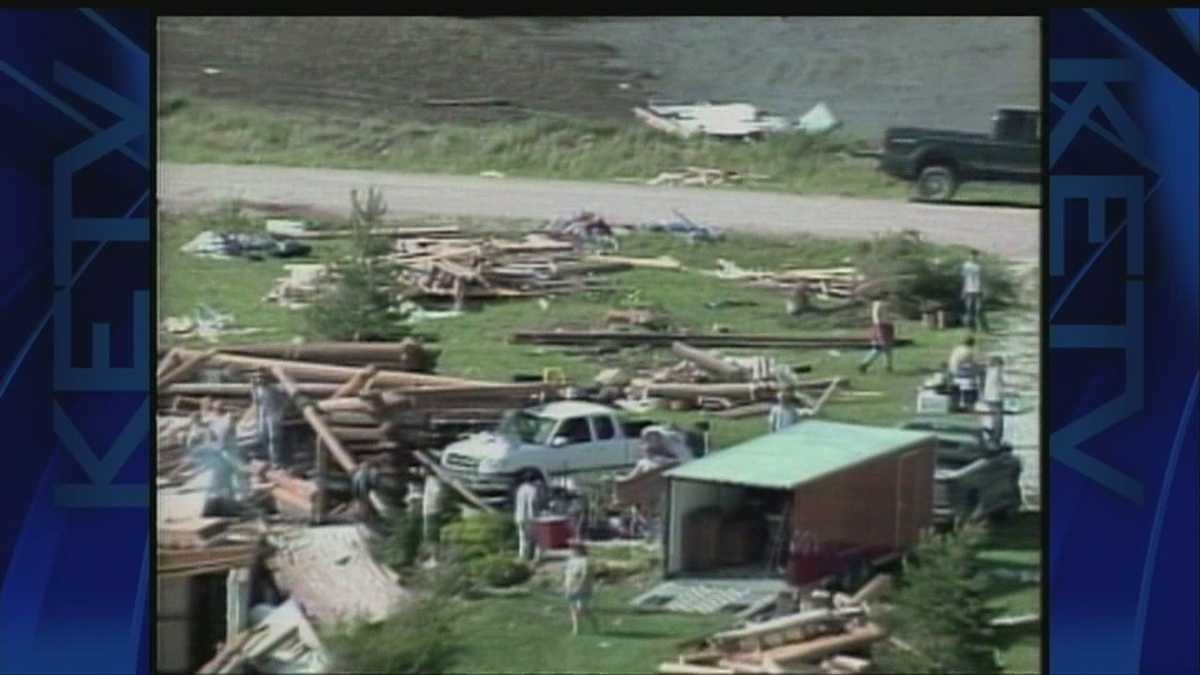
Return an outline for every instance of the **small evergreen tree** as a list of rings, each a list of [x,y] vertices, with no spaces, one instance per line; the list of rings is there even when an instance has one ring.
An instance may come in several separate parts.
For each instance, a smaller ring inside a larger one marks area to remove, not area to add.
[[[373,235],[387,209],[380,192],[371,187],[365,203],[360,202],[357,189],[351,191],[352,215],[350,223],[353,251],[351,257],[337,268],[339,279],[335,286],[322,296],[310,307],[306,318],[314,333],[328,340],[369,341],[397,340],[409,334],[409,329],[403,322],[405,315],[397,307],[393,297],[390,268],[377,258],[388,249],[386,240]]]
[[[989,622],[995,617],[995,611],[987,606],[984,591],[987,582],[977,568],[976,554],[983,533],[979,526],[970,526],[951,533],[925,536],[905,564],[902,581],[892,599],[894,604],[883,620],[892,635],[908,648],[902,649],[886,642],[876,649],[874,671],[882,673],[964,673],[983,674],[1000,672],[994,653],[994,634]]]

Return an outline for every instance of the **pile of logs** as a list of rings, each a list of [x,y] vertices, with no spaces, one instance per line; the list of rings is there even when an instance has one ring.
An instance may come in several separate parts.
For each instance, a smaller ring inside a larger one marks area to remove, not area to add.
[[[841,594],[812,603],[805,609],[715,634],[706,639],[701,647],[681,654],[677,661],[661,663],[657,672],[687,675],[750,673],[825,673],[834,675],[864,672],[870,665],[867,655],[872,644],[887,638],[886,630],[872,620],[868,601],[887,590],[891,579],[881,575],[852,597]]]
[[[372,344],[350,343],[314,343],[302,345],[250,345],[200,351],[176,348],[164,355],[158,369],[159,415],[183,415],[208,408],[206,401],[219,399],[236,417],[241,444],[253,446],[256,430],[250,380],[252,374],[261,373],[291,401],[284,423],[291,463],[290,472],[273,472],[269,477],[275,502],[290,512],[311,512],[317,519],[334,509],[336,500],[345,503],[352,477],[365,465],[381,470],[393,485],[405,486],[411,469],[423,463],[416,451],[446,444],[462,433],[492,427],[505,411],[559,398],[559,384],[498,384],[410,371],[428,366],[434,356],[415,343]],[[176,483],[193,468],[185,457],[182,445],[187,419],[160,422],[159,483]]]
[[[404,294],[410,298],[439,298],[456,300],[537,297],[602,288],[602,283],[593,277],[598,274],[628,269],[631,265],[625,261],[612,261],[582,254],[577,243],[568,237],[558,238],[539,233],[528,235],[517,241],[491,238],[413,239],[396,241],[396,251],[387,258],[399,266],[398,280],[407,290]]]

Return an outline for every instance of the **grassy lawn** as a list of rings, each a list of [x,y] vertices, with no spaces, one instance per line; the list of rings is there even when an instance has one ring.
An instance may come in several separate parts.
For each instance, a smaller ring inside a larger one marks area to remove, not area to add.
[[[878,173],[873,160],[850,158],[843,153],[858,141],[836,135],[818,139],[798,135],[779,135],[765,142],[750,143],[699,138],[681,140],[645,127],[632,118],[627,122],[599,122],[563,116],[541,116],[523,120],[473,124],[451,123],[424,124],[378,116],[337,116],[211,101],[179,93],[164,95],[160,109],[160,143],[165,161],[191,163],[242,163],[472,175],[491,170],[512,176],[588,180],[647,179],[691,165],[765,175],[768,179],[746,183],[743,187],[796,193],[889,198],[907,197],[909,186]],[[956,200],[1037,205],[1041,199],[1037,185],[966,184]]]
[[[631,350],[603,357],[572,355],[564,349],[510,344],[512,331],[600,327],[604,313],[615,307],[649,307],[667,314],[674,325],[702,332],[719,323],[737,332],[864,335],[867,320],[866,308],[815,312],[801,319],[783,315],[784,297],[691,271],[636,270],[608,276],[615,290],[553,299],[545,310],[535,301],[491,302],[475,307],[461,317],[420,323],[416,328],[443,349],[439,372],[507,382],[513,374],[560,366],[572,379],[588,380],[605,367],[667,366],[677,361],[667,350]],[[597,589],[596,604],[605,634],[570,637],[567,612],[555,588],[536,590],[528,597],[475,600],[460,625],[458,672],[646,672],[677,653],[679,641],[721,628],[730,618],[636,612],[627,604],[650,580],[640,584],[603,585]],[[226,336],[229,342],[287,341],[307,333],[302,313],[261,302],[287,261],[208,260],[183,254],[178,249],[200,231],[260,228],[262,224],[227,213],[161,219],[159,317],[190,315],[201,302],[235,316],[235,328],[262,329],[256,334]],[[840,400],[835,396],[821,414],[830,420],[893,425],[913,414],[917,382],[943,359],[962,335],[957,331],[930,331],[913,322],[901,322],[897,332],[915,343],[896,350],[896,372],[888,375],[880,367],[862,376],[854,369],[862,353],[827,350],[764,350],[788,363],[812,365],[808,378],[848,377],[851,390],[880,392],[879,397]],[[672,235],[640,234],[622,238],[622,254],[640,256],[672,255],[691,269],[713,269],[717,258],[728,259],[745,268],[844,266],[859,246],[853,242],[796,237],[777,241],[734,235],[719,243],[691,245]],[[1037,514],[1018,519],[991,534],[983,560],[989,567],[1038,569],[1040,540]],[[1037,626],[1009,630],[997,643],[1008,672],[1034,672],[1039,664],[1040,637]],[[1038,584],[997,577],[992,601],[1008,615],[1038,611]],[[727,420],[711,418],[716,444],[721,448],[765,432],[765,419]],[[347,252],[345,241],[317,241],[311,261],[328,261]],[[656,417],[691,423],[705,416],[698,412],[659,412]],[[755,306],[709,309],[706,303],[721,299],[755,302]],[[1002,324],[1006,316],[997,312],[993,323]],[[164,334],[163,344],[178,343]]]
[[[980,557],[984,569],[1003,576],[995,576],[989,601],[1005,616],[1014,616],[1041,612],[1041,592],[1039,582],[1018,579],[1014,574],[1022,571],[1036,573],[1040,572],[1041,558],[1041,525],[1039,513],[1024,513],[1007,524],[995,526],[989,533]],[[998,629],[997,643],[1005,673],[1031,673],[1040,671],[1040,640],[1041,628],[1038,623],[1024,626]]]
[[[550,299],[547,309],[535,301],[492,302],[471,307],[460,317],[419,323],[414,329],[441,347],[440,372],[485,380],[510,381],[515,373],[539,373],[544,368],[561,368],[571,380],[588,381],[604,368],[619,366],[626,368],[668,366],[679,361],[666,350],[629,349],[615,355],[576,355],[563,348],[510,344],[509,337],[514,331],[602,327],[604,313],[615,307],[646,307],[665,313],[674,326],[708,333],[717,323],[735,332],[864,336],[869,322],[866,307],[819,311],[798,318],[784,315],[784,296],[689,271],[640,270],[607,275],[613,290]],[[209,260],[181,253],[178,248],[204,229],[248,229],[262,225],[226,214],[193,217],[163,219],[161,223],[159,317],[190,316],[200,304],[234,315],[235,329],[255,328],[253,334],[222,336],[228,342],[287,341],[307,333],[303,313],[261,301],[288,261]],[[829,419],[891,425],[912,414],[918,380],[944,360],[961,335],[958,331],[928,331],[915,322],[900,322],[897,334],[915,340],[913,345],[895,350],[895,373],[885,373],[881,363],[863,376],[854,368],[863,355],[860,351],[778,349],[728,352],[772,355],[785,363],[811,365],[807,378],[845,377],[853,390],[880,392],[877,396],[841,402],[836,396],[823,412]],[[668,234],[637,234],[622,238],[622,254],[642,256],[671,255],[694,269],[713,269],[717,258],[729,259],[746,268],[819,267],[844,265],[859,245],[853,242],[799,237],[775,241],[735,234],[718,243],[694,245]],[[726,420],[712,419],[717,446],[725,446],[761,433],[765,423],[763,419]],[[347,249],[343,241],[316,241],[311,262],[334,259]],[[718,300],[750,301],[756,305],[710,309],[706,304]],[[681,421],[695,420],[704,414],[663,412],[660,416]],[[163,344],[177,344],[174,336],[162,335]]]
[[[596,588],[593,603],[602,634],[593,634],[586,626],[581,626],[581,636],[572,636],[569,616],[563,596],[555,589],[536,589],[527,597],[474,601],[458,626],[462,634],[461,647],[453,672],[499,673],[504,672],[582,672],[637,673],[652,672],[659,662],[676,658],[680,641],[720,630],[729,623],[729,617],[647,612],[639,612],[627,604],[639,591],[635,586],[600,586]]]

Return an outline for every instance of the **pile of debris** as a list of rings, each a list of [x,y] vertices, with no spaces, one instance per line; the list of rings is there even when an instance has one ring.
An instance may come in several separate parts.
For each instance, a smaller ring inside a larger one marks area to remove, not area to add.
[[[690,166],[677,171],[662,172],[657,176],[647,181],[648,185],[655,186],[659,185],[680,186],[703,186],[707,187],[728,184],[739,184],[745,181],[763,181],[770,180],[771,176],[749,173],[743,173],[736,171]]]
[[[888,637],[886,631],[872,620],[869,601],[886,591],[890,584],[890,577],[880,575],[853,596],[818,591],[786,608],[780,607],[771,618],[715,634],[702,641],[698,648],[681,654],[677,661],[661,663],[657,672],[689,675],[747,673],[816,673],[845,674],[863,672],[872,665],[868,657],[871,645]]]
[[[631,265],[625,261],[612,261],[602,257],[582,255],[576,234],[587,235],[588,225],[582,224],[577,231],[568,228],[556,236],[540,233],[530,234],[517,241],[489,238],[449,239],[437,240],[419,239],[398,241],[395,252],[387,258],[400,268],[398,279],[408,299],[429,298],[451,299],[458,303],[468,299],[482,299],[536,297],[602,289],[604,284],[593,277],[598,274],[628,269]]]
[[[788,269],[777,271],[747,270],[726,259],[717,259],[718,270],[702,272],[721,279],[747,281],[752,287],[772,289],[792,289],[799,285],[804,285],[811,291],[826,299],[845,299],[858,297],[869,288],[865,277],[858,269],[852,266],[820,269]]]
[[[819,103],[804,115],[794,120],[781,116],[770,114],[749,103],[741,102],[714,102],[682,103],[650,102],[644,107],[634,107],[633,114],[651,128],[682,138],[689,138],[699,134],[722,138],[757,138],[771,133],[786,132],[798,132],[812,135],[825,134],[842,125],[825,103]]]
[[[410,340],[399,343],[331,343],[246,345],[203,351],[175,348],[165,354],[158,368],[159,426],[159,486],[180,486],[201,471],[186,458],[182,440],[191,413],[208,409],[209,402],[219,400],[237,423],[239,445],[254,445],[257,425],[252,398],[252,374],[265,374],[267,381],[289,401],[283,425],[289,448],[289,471],[268,473],[266,490],[282,511],[311,516],[316,522],[358,503],[352,482],[373,472],[373,486],[389,496],[402,491],[414,467],[423,462],[419,449],[443,446],[465,432],[481,430],[496,424],[505,411],[562,397],[559,383],[500,384],[429,374],[438,356],[434,351]]]

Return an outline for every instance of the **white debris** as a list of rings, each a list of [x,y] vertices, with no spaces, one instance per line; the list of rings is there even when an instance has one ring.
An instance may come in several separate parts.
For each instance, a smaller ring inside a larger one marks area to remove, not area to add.
[[[798,120],[797,130],[813,135],[829,133],[842,125],[825,103],[821,101]]]

